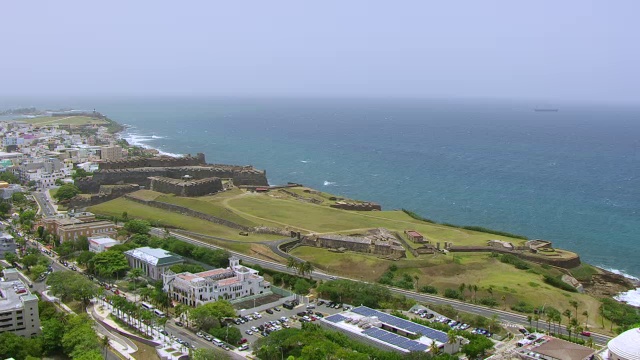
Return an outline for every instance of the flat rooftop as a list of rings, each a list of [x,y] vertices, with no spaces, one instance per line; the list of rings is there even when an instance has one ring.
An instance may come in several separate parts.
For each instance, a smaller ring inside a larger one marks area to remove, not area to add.
[[[165,265],[177,263],[183,263],[183,258],[166,250],[158,248],[142,247],[126,251],[125,254],[143,261],[149,263],[153,265]]]
[[[34,297],[29,291],[27,286],[21,280],[15,280],[13,281],[0,281],[0,311],[19,309],[23,307],[23,300],[28,300]],[[9,269],[5,269],[6,272]]]
[[[363,306],[361,306],[348,311],[326,317],[321,320],[330,323],[335,327],[340,329],[360,336],[406,353],[414,351],[425,352],[429,350],[431,344],[434,342],[440,347],[449,341],[446,333],[394,316]],[[407,334],[416,335],[422,335],[416,339],[410,339],[395,332],[396,329]]]

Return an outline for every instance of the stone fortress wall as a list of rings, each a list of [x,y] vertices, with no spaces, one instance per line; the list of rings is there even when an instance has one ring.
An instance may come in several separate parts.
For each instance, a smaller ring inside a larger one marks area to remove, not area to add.
[[[185,180],[163,177],[151,177],[150,189],[154,191],[165,193],[169,193],[185,197],[198,196],[202,196],[222,191],[223,187],[220,179],[216,177],[194,180]]]
[[[187,175],[196,181],[209,178],[232,179],[234,185],[268,186],[266,171],[256,169],[251,166],[240,166],[216,164],[206,164],[204,154],[199,153],[196,157],[188,156],[181,158],[164,157],[146,158],[137,158],[125,160],[109,161],[101,163],[98,171],[90,177],[76,180],[76,184],[83,193],[94,193],[98,192],[100,185],[135,184],[149,188],[151,187],[151,177],[160,177],[178,179]]]

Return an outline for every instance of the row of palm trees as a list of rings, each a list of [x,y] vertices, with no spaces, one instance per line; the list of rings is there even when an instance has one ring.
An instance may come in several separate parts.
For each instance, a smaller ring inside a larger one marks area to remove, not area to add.
[[[302,276],[309,275],[309,278],[311,278],[311,275],[315,269],[312,263],[308,261],[299,261],[292,257],[288,257],[287,268],[290,269],[295,269],[296,273]]]
[[[121,319],[125,319],[126,314],[126,322],[129,326],[140,329],[145,325],[146,329],[145,333],[149,335],[151,331],[151,326],[154,322],[160,325],[164,328],[168,319],[167,317],[160,318],[156,317],[152,311],[143,308],[136,303],[128,301],[125,297],[113,295],[106,298],[110,302],[112,306],[116,311],[116,316]]]
[[[562,328],[563,317],[566,317],[567,321],[567,325],[565,327],[571,341],[573,333],[574,337],[573,340],[577,340],[579,334],[588,329],[588,320],[589,314],[587,310],[583,311],[582,314],[585,318],[584,327],[580,324],[578,316],[578,310],[579,304],[575,299],[568,302],[574,310],[567,309],[561,312],[554,308],[547,308],[543,313],[539,314],[529,315],[527,319],[531,327],[534,320],[536,323],[536,332],[539,328],[539,321],[542,315],[545,319],[548,327],[547,332],[551,333],[551,327],[553,324],[553,333],[558,333]],[[593,340],[590,338],[586,341],[592,343]]]

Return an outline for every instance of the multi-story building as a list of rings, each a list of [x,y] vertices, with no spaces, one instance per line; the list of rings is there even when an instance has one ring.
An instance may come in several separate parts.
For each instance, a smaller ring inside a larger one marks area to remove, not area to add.
[[[57,235],[61,241],[78,239],[80,236],[93,237],[91,236],[110,237],[115,237],[117,233],[116,225],[112,222],[103,220],[97,220],[94,214],[87,212],[73,213],[66,215],[59,215],[43,219],[43,227],[50,233]]]
[[[184,262],[183,258],[177,255],[163,249],[144,247],[128,250],[124,253],[128,261],[131,268],[139,268],[143,270],[146,276],[154,280],[160,280],[165,272],[169,271],[169,267],[173,265],[180,264]]]
[[[230,266],[225,268],[210,270],[194,274],[187,272],[176,274],[172,272],[166,272],[163,276],[164,289],[173,301],[191,306],[196,306],[221,299],[233,300],[248,296],[271,293],[271,284],[258,274],[257,270],[248,268],[239,264],[239,259],[231,256],[229,260]]]
[[[14,240],[13,236],[7,233],[0,233],[0,258],[4,258],[6,253],[15,252],[17,248],[16,242]]]
[[[35,336],[41,333],[38,305],[38,297],[30,293],[27,286],[19,279],[18,271],[14,269],[4,269],[4,279],[0,283],[0,332],[5,332],[10,331],[20,336],[29,337]]]
[[[118,160],[122,159],[123,155],[123,151],[121,146],[117,145],[113,146],[102,146],[100,150],[101,160],[110,161]]]
[[[115,245],[119,245],[121,243],[116,240],[112,238],[103,236],[88,237],[89,245],[89,251],[96,253],[99,253],[107,250],[111,247]]]

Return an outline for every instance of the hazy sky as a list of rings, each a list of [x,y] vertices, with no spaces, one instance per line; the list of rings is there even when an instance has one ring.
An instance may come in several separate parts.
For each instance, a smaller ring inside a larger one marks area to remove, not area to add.
[[[48,1],[4,1],[0,7],[0,95],[155,94],[269,95],[290,96],[496,97],[599,101],[640,101],[640,1],[512,1],[371,1],[340,0],[336,1],[212,1]]]

